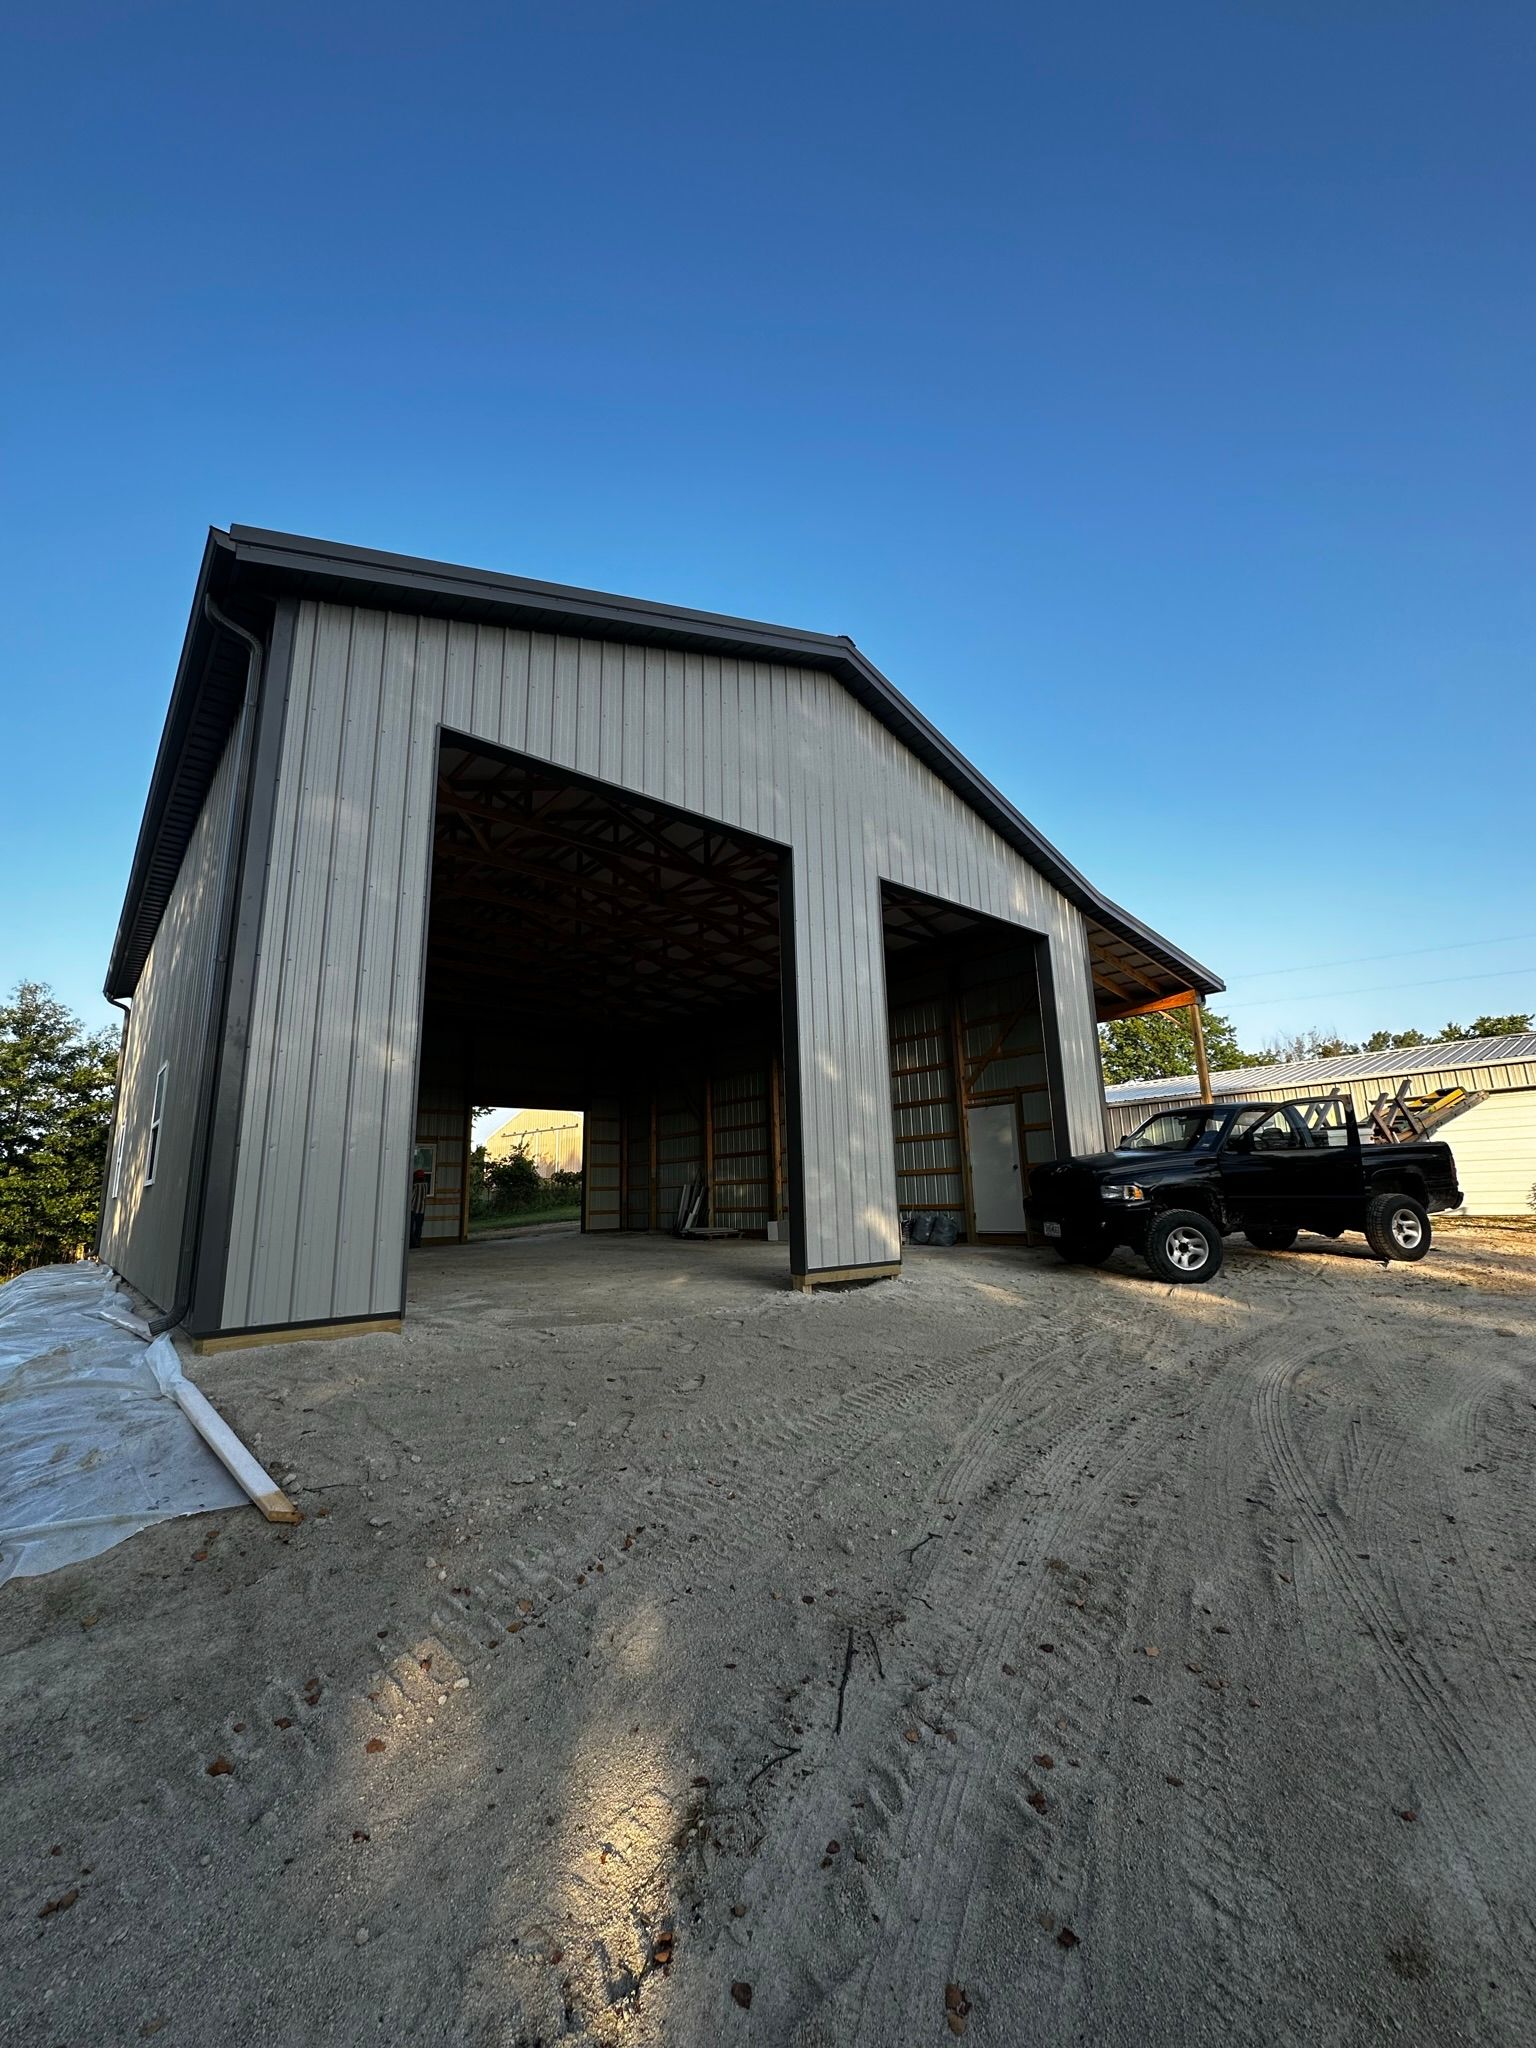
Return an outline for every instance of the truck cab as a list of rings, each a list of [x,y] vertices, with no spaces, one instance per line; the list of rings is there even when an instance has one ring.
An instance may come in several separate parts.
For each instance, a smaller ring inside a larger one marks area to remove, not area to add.
[[[1415,1260],[1431,1246],[1430,1212],[1459,1206],[1461,1200],[1451,1148],[1439,1140],[1367,1143],[1347,1097],[1327,1097],[1193,1104],[1157,1111],[1110,1152],[1064,1161],[1035,1170],[1027,1211],[1031,1227],[1072,1263],[1099,1264],[1120,1244],[1136,1249],[1160,1277],[1177,1282],[1204,1282],[1221,1269],[1224,1237],[1240,1230],[1258,1250],[1288,1250],[1303,1229],[1332,1236],[1360,1230],[1381,1259]]]

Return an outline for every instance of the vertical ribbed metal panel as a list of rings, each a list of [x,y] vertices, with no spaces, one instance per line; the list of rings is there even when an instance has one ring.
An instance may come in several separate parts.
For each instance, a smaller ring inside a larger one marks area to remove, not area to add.
[[[712,1120],[713,1148],[712,1221],[718,1227],[761,1232],[769,1219],[771,1200],[771,1168],[767,1070],[751,1070],[714,1082]]]
[[[964,1230],[966,1218],[959,1107],[956,1096],[950,998],[946,993],[891,1006],[889,1025],[891,1085],[898,1205],[902,1212],[948,1210]]]
[[[815,671],[307,602],[301,607],[249,1056],[225,1312],[226,1328],[395,1312],[400,1304],[438,725],[530,754],[789,845],[794,859],[803,1154],[802,1204],[811,1270],[892,1261],[899,1253],[880,890],[884,878],[1047,936],[1052,948],[1068,1122],[1074,1145],[1096,1147],[1103,1126],[1082,916],[833,678]]]
[[[584,1227],[591,1232],[621,1229],[623,1222],[623,1121],[620,1103],[615,1099],[599,1099],[586,1109],[584,1139]]]
[[[691,1181],[704,1176],[704,1121],[701,1084],[697,1091],[679,1086],[662,1090],[658,1096],[658,1222],[661,1228],[670,1228],[676,1220],[682,1189]]]
[[[465,1145],[466,1105],[462,1090],[439,1082],[423,1083],[419,1093],[414,1134],[415,1145],[430,1144],[433,1148],[433,1182],[426,1203],[422,1236],[423,1243],[458,1241],[467,1158]]]
[[[231,736],[212,783],[134,995],[110,1159],[121,1144],[117,1199],[107,1200],[100,1256],[162,1310],[174,1309],[184,1220],[191,1190],[194,1125],[207,1045],[209,1005],[227,849],[231,787],[236,765],[236,736]],[[154,1183],[144,1185],[155,1080],[162,1062],[168,1070]]]

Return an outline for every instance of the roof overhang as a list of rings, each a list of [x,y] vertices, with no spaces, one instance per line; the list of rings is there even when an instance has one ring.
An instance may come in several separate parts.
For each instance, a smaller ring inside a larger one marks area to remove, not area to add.
[[[258,632],[280,596],[297,596],[388,611],[402,611],[804,667],[829,673],[1086,916],[1100,1009],[1188,992],[1207,995],[1225,986],[1213,973],[1097,891],[847,639],[234,524],[210,533],[105,987],[108,996],[126,996],[135,985],[237,707],[245,649],[205,618],[205,597]]]

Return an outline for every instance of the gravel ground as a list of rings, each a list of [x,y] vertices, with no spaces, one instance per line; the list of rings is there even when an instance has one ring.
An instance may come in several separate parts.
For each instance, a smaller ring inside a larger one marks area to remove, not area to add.
[[[914,1252],[899,1282],[809,1299],[786,1292],[777,1247],[555,1236],[420,1254],[407,1337],[273,1347],[195,1362],[194,1373],[306,1510],[299,1529],[268,1528],[250,1509],[162,1526],[95,1560],[1,1594],[3,2038],[53,2048],[129,2043],[791,2044],[883,2048],[966,2036],[980,2043],[1529,2043],[1536,2035],[1536,1580],[1532,1574],[1536,1236],[1455,1225],[1421,1266],[1381,1268],[1357,1239],[1230,1258],[1207,1289],[1164,1289],[1122,1255],[1098,1274],[1027,1252]]]

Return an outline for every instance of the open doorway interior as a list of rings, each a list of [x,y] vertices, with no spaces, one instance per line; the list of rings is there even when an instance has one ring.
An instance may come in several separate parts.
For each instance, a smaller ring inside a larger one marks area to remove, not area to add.
[[[472,1114],[468,1234],[473,1239],[521,1229],[578,1222],[581,1210],[584,1118],[581,1109],[510,1107],[476,1108]]]
[[[1039,967],[1041,940],[1027,931],[888,884],[882,888],[889,1018],[897,1194],[904,1243],[1023,1243],[1027,1235],[1024,1209],[1031,1167],[1056,1157],[1059,1091],[1053,1090]]]
[[[446,1199],[434,1204],[442,1237],[475,1235],[497,1148],[522,1149],[540,1172],[578,1175],[579,1220],[584,1231],[672,1229],[686,1211],[693,1231],[770,1236],[787,1209],[780,1001],[779,847],[528,758],[445,737],[439,756],[417,1134],[453,1125],[470,1161],[460,1230],[451,1230]],[[476,1114],[490,1102],[523,1105],[493,1125]]]

